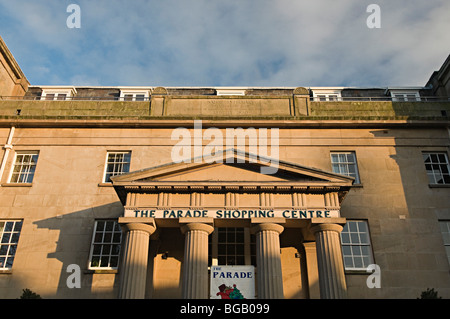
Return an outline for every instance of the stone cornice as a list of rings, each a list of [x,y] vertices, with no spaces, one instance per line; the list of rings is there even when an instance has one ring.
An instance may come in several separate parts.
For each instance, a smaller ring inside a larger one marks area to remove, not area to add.
[[[282,128],[378,128],[401,127],[446,127],[450,126],[450,119],[441,117],[418,118],[410,117],[379,117],[371,119],[362,116],[345,119],[344,117],[340,118],[319,117],[275,118],[258,119],[253,117],[243,118],[227,118],[222,119],[200,118],[202,121],[203,128],[214,127],[220,128],[235,127],[260,127],[269,128],[273,127]],[[165,117],[148,117],[144,120],[143,117],[97,116],[56,116],[52,117],[40,116],[31,116],[26,117],[18,116],[0,116],[0,127],[9,127],[14,126],[18,128],[160,128],[193,127],[193,119],[179,118],[172,119]]]

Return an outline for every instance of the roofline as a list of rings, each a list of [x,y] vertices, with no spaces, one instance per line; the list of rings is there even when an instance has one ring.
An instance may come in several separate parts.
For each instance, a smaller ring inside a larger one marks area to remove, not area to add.
[[[231,90],[265,89],[291,89],[293,90],[300,86],[295,87],[293,86],[282,86],[278,87],[274,86],[204,86],[132,86],[119,86],[75,85],[30,85],[29,88],[55,89],[62,88],[85,88],[108,89],[134,89],[149,90],[154,89],[158,87],[163,87],[167,89],[208,89]],[[343,86],[335,86],[337,87],[329,86],[318,87],[316,86],[312,87],[302,86],[305,88],[311,90],[330,90],[359,89],[371,89],[394,90],[417,90],[426,89],[426,86],[394,86],[372,87],[359,87],[351,86],[347,87]]]

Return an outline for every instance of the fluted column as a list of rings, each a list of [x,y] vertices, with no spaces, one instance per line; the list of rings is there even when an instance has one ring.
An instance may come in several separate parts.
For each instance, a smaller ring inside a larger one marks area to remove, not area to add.
[[[262,223],[252,227],[252,232],[256,234],[257,276],[258,298],[261,299],[284,299],[280,249],[280,244],[279,235],[283,232],[284,227],[280,225],[272,223]]]
[[[145,297],[147,270],[149,243],[150,237],[156,229],[154,226],[141,223],[129,223],[125,224],[121,224],[122,229],[125,234],[124,247],[124,253],[122,261],[121,276],[119,298],[124,299],[142,299]]]
[[[189,223],[181,227],[181,231],[185,234],[185,244],[183,270],[183,278],[182,297],[185,299],[208,299],[208,235],[212,233],[214,229],[212,226],[202,223]]]
[[[340,240],[340,233],[343,228],[341,225],[329,223],[325,223],[323,224],[317,224],[311,227],[311,231],[315,234],[319,277],[320,295],[321,299],[341,299],[347,297],[347,291],[342,254]]]

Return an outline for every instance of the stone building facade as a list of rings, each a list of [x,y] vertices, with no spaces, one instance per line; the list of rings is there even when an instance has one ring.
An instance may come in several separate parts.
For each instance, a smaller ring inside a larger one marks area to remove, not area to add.
[[[23,91],[2,84],[0,102],[0,140],[3,146],[0,173],[0,226],[2,239],[0,253],[0,298],[17,298],[26,287],[46,298],[208,298],[214,293],[209,285],[211,266],[254,265],[256,297],[268,299],[365,298],[417,298],[426,288],[435,288],[443,298],[450,298],[450,181],[448,156],[450,141],[450,102],[444,89],[447,70],[442,69],[429,80],[441,86],[381,88],[293,88],[73,87],[25,86]],[[7,65],[17,65],[10,54],[1,53],[11,61]]]

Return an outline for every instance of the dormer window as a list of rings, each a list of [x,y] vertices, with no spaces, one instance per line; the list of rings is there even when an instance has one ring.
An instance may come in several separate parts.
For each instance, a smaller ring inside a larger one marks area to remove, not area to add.
[[[59,88],[54,88],[48,87],[50,88],[44,88],[42,89],[41,100],[68,100],[72,98],[76,93],[76,89],[72,87],[68,88],[64,88],[58,87]]]
[[[391,97],[393,102],[412,102],[421,101],[420,95],[419,93],[419,89],[410,89],[407,88],[403,89],[389,89]]]
[[[313,98],[314,101],[341,101],[342,99],[341,94],[341,90],[343,89],[337,88],[312,88]]]
[[[139,89],[135,90],[121,90],[120,93],[120,100],[123,101],[144,101],[149,100],[149,91],[148,89],[142,90]]]

